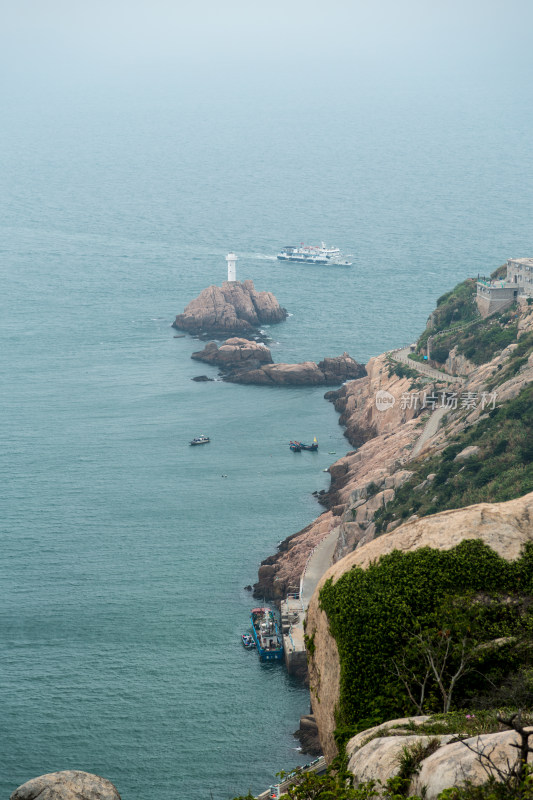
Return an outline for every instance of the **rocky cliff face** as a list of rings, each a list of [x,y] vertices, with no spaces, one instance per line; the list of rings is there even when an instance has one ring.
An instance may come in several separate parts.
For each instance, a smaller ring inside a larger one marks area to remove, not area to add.
[[[330,578],[335,582],[343,574],[356,565],[364,569],[372,562],[395,550],[409,552],[426,546],[439,550],[448,550],[467,539],[480,539],[502,557],[510,561],[518,558],[525,543],[533,541],[533,492],[520,498],[499,504],[482,503],[462,509],[447,511],[402,525],[395,530],[364,544],[332,566],[324,575],[309,605],[307,623],[307,634],[314,637],[314,653],[309,658],[309,676],[314,711],[319,729],[322,748],[327,759],[331,760],[337,752],[333,736],[335,728],[335,709],[339,701],[340,681],[340,663],[336,643],[329,631],[329,623],[325,612],[321,610],[318,597],[321,586]]]
[[[189,303],[182,314],[178,315],[172,325],[176,328],[194,334],[205,334],[214,336],[243,335],[252,334],[260,325],[280,322],[286,319],[287,311],[281,307],[271,292],[257,292],[251,279],[243,282],[224,282],[220,288],[213,285],[203,290],[198,297]]]

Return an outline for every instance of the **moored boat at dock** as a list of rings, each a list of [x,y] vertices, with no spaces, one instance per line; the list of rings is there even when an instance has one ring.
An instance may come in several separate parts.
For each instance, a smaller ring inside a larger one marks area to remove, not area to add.
[[[252,609],[251,614],[252,632],[256,647],[261,661],[280,661],[283,657],[283,645],[282,640],[273,611],[268,607],[259,607]]]
[[[256,647],[256,645],[254,639],[252,635],[248,633],[244,633],[241,635],[241,639],[243,646],[247,649],[252,649]]]

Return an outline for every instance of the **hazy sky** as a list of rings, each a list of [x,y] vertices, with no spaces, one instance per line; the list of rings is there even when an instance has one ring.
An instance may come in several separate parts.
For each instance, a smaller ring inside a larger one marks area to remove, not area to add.
[[[350,0],[225,0],[21,0],[3,0],[0,36],[0,63],[4,80],[21,74],[41,80],[47,76],[84,74],[96,78],[145,70],[165,73],[193,66],[213,71],[230,66],[248,70],[270,68],[273,72],[291,64],[341,72],[350,63],[394,70],[408,64],[425,70],[465,64],[482,67],[527,69],[530,61],[530,41],[533,28],[533,0]]]

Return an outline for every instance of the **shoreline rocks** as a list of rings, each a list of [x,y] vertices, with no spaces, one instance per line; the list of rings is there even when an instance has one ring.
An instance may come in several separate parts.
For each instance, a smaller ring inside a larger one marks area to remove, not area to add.
[[[192,354],[192,358],[219,367],[224,381],[244,384],[265,385],[315,386],[338,385],[347,380],[357,379],[366,375],[366,367],[352,359],[346,351],[342,356],[326,358],[318,363],[308,361],[298,364],[274,364],[270,351],[264,344],[239,337],[227,339],[220,347],[214,342],[209,342],[203,350]]]
[[[288,315],[286,309],[282,308],[272,293],[256,291],[252,280],[242,282],[234,281],[230,282],[226,281],[219,287],[212,285],[203,290],[198,297],[189,303],[182,314],[177,315],[172,327],[196,335],[209,335],[222,338],[231,335],[252,335],[260,325],[277,323],[286,319]]]
[[[300,724],[298,730],[293,734],[295,738],[299,740],[302,753],[314,756],[318,756],[322,755],[319,737],[318,727],[315,718],[313,714],[305,715],[300,718]]]

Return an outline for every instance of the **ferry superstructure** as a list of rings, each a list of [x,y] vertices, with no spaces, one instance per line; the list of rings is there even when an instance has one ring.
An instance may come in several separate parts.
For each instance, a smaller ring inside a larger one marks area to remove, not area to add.
[[[292,262],[325,265],[329,265],[351,266],[352,263],[343,258],[340,249],[335,247],[327,247],[323,241],[320,246],[311,246],[302,244],[299,246],[286,246],[277,255],[277,260]]]

